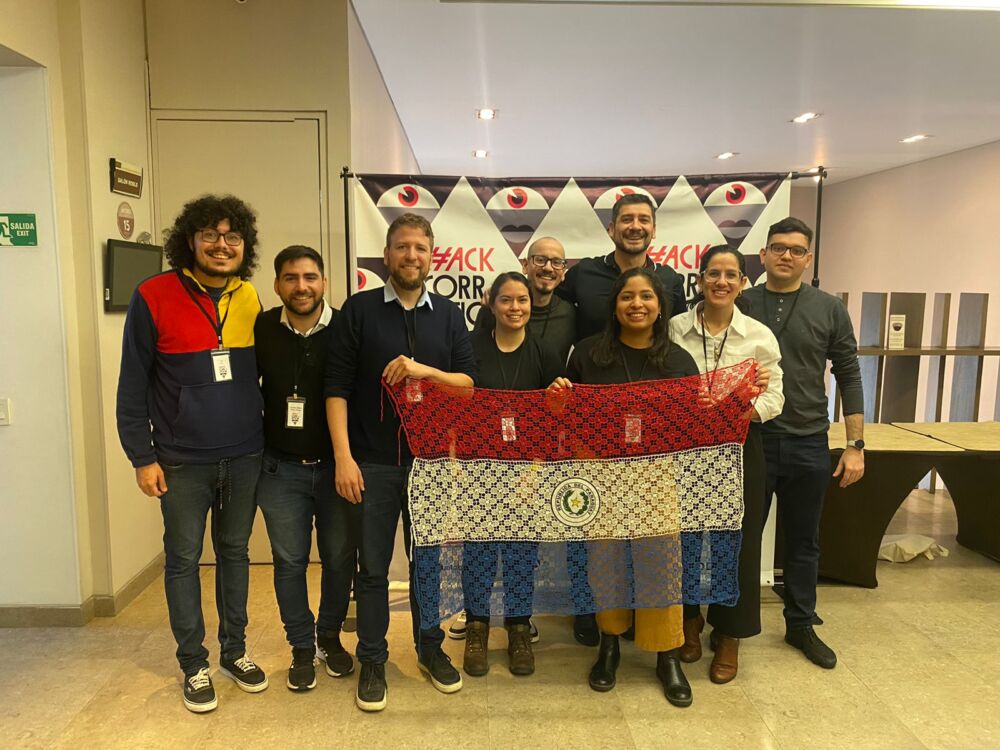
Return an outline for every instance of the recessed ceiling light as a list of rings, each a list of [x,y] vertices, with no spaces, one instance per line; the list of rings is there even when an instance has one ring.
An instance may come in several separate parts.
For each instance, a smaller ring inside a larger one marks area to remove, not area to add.
[[[902,139],[898,142],[907,144],[922,141],[932,136],[925,134],[918,134],[911,136]]]
[[[790,120],[790,122],[798,124],[803,124],[808,122],[821,116],[821,113],[810,112],[806,112]]]
[[[730,152],[729,151],[718,154],[715,158],[722,160],[730,159],[737,155],[740,152]]]
[[[488,155],[488,151],[484,149],[475,149],[472,153],[475,158],[481,159],[485,159]]]
[[[492,120],[496,118],[498,114],[498,110],[491,108],[484,108],[476,110],[476,115],[477,119],[484,120]]]

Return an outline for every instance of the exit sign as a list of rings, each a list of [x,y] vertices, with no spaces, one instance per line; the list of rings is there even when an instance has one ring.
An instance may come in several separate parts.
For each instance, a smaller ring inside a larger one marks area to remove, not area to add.
[[[0,213],[0,246],[37,246],[37,235],[36,214],[30,214]]]

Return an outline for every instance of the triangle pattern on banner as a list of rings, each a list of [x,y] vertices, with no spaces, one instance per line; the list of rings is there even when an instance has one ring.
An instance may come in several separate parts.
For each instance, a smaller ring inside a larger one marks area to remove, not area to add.
[[[520,257],[523,249],[546,214],[549,210],[549,205],[542,194],[530,187],[522,186],[502,187],[485,205],[487,212],[510,246],[516,257]]]
[[[764,282],[766,275],[759,255],[759,251],[767,244],[767,234],[770,226],[788,217],[790,209],[791,185],[792,181],[790,177],[785,177],[771,199],[759,216],[750,231],[743,240],[739,247],[740,252],[746,256],[747,268],[747,275],[752,285]]]
[[[563,190],[534,232],[530,241],[550,235],[561,242],[571,263],[582,258],[607,255],[614,247],[605,227],[601,223],[593,209],[591,203],[580,189],[574,179],[570,178]]]
[[[354,180],[353,203],[352,242],[355,251],[356,265],[355,291],[360,291],[383,286],[387,275],[383,257],[383,253],[388,222],[359,180]]]

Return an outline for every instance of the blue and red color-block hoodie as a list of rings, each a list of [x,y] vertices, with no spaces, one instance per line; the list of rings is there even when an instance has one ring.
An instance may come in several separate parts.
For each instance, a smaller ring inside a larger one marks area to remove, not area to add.
[[[187,270],[162,272],[142,282],[134,293],[126,316],[117,400],[117,423],[120,440],[134,468],[157,462],[169,464],[208,463],[261,451],[264,445],[261,396],[254,352],[254,324],[262,306],[253,285],[236,277],[229,278],[217,308],[207,292]],[[215,325],[223,319],[222,342],[229,351],[232,381],[215,382],[211,351],[219,347]]]

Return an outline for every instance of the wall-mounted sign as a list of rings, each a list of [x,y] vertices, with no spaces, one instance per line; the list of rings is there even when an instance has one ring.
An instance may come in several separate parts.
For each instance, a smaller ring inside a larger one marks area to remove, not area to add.
[[[0,213],[0,246],[37,246],[37,235],[36,214],[30,214]]]
[[[110,162],[110,188],[113,192],[137,198],[141,197],[143,177],[143,171],[141,167],[123,162],[111,157]]]
[[[117,212],[117,224],[119,232],[123,239],[130,239],[134,231],[134,213],[128,202],[121,202],[118,207]]]
[[[905,348],[905,334],[906,314],[895,314],[889,316],[889,325],[887,345],[887,349],[897,350]]]

